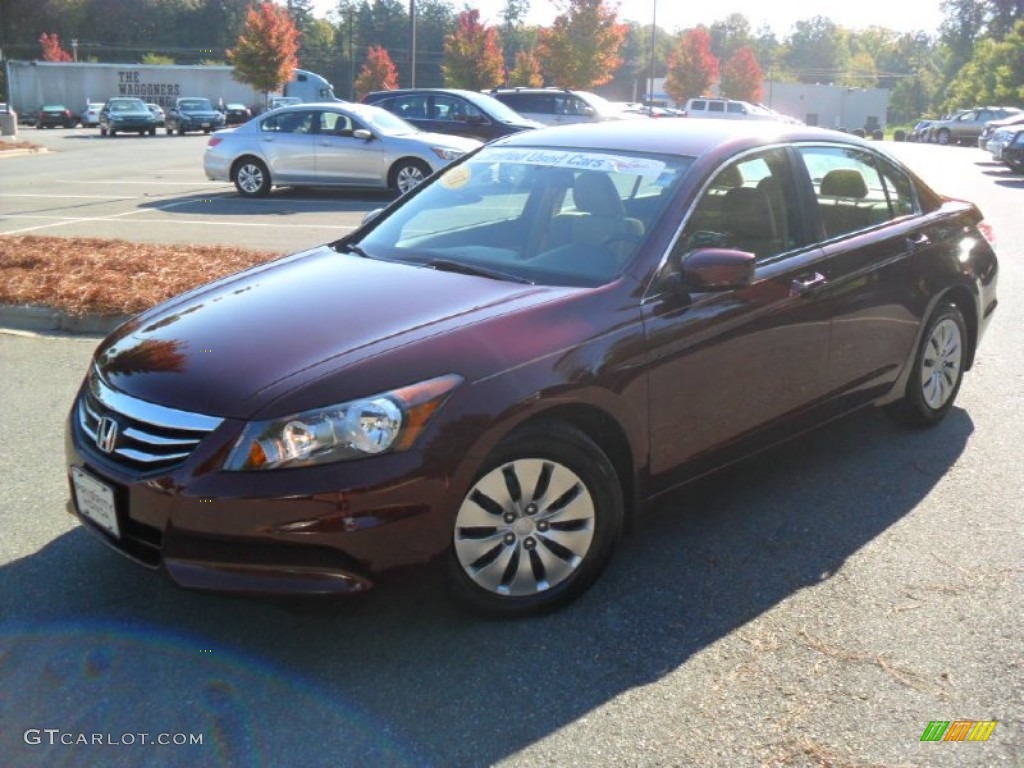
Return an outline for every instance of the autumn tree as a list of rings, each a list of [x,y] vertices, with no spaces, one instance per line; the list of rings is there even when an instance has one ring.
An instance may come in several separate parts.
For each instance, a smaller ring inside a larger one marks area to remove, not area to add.
[[[461,12],[456,29],[445,38],[442,71],[446,87],[480,90],[497,86],[504,81],[503,57],[498,42],[498,34],[495,28],[481,24],[479,10],[474,9]]]
[[[548,80],[559,86],[567,88],[586,89],[608,82],[622,62],[619,54],[628,28],[617,21],[617,12],[608,6],[604,0],[565,0],[564,11],[556,17],[551,28],[539,30],[537,54]]]
[[[723,96],[757,103],[761,102],[763,97],[763,73],[750,47],[745,46],[738,49],[734,55],[722,66],[720,89]]]
[[[44,61],[53,62],[69,62],[73,60],[72,55],[62,48],[57,33],[48,34],[44,32],[39,36],[39,42],[42,48],[42,57]]]
[[[518,51],[515,55],[514,65],[508,74],[508,81],[511,86],[534,87],[539,87],[543,85],[543,80],[540,63],[532,50]]]
[[[234,65],[234,78],[266,94],[278,90],[291,79],[297,66],[298,33],[286,9],[269,2],[264,2],[257,6],[250,7],[244,28],[238,39],[235,47],[227,51],[228,58]]]
[[[681,33],[675,48],[669,58],[665,90],[679,105],[688,99],[702,95],[717,81],[719,72],[719,63],[711,51],[710,36],[706,28],[699,26]]]
[[[386,49],[380,46],[370,46],[367,57],[355,82],[355,97],[360,100],[365,94],[378,90],[390,90],[398,87],[398,74],[397,69]]]

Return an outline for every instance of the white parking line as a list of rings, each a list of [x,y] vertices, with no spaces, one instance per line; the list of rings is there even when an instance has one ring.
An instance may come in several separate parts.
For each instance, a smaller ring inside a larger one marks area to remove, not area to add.
[[[174,220],[174,225],[258,228],[293,229],[325,229],[333,231],[353,231],[357,226],[325,224],[299,224],[226,221]],[[18,229],[0,233],[0,237],[18,234],[71,224],[108,222],[137,213],[133,211],[106,217],[79,217],[73,218],[36,215],[17,215],[9,217],[0,217],[0,221],[6,218],[50,221],[52,223]],[[167,219],[143,219],[135,218],[132,223],[145,223],[168,224]]]
[[[12,194],[0,193],[0,198],[22,198],[45,199],[99,199],[115,201],[118,200],[147,199],[146,198],[137,196],[121,196],[99,195],[73,194]]]
[[[53,183],[66,184],[83,184],[94,185],[98,184],[111,185],[136,185],[159,186],[201,186],[208,187],[217,186],[224,187],[224,182],[206,182],[202,181],[186,182],[151,180],[143,180],[135,181],[119,179],[99,180],[62,180],[58,179]]]

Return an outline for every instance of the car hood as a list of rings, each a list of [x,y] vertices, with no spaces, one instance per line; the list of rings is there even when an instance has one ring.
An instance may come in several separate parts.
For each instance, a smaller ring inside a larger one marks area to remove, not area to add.
[[[125,324],[104,341],[96,352],[96,363],[105,381],[116,389],[148,401],[188,411],[224,417],[244,418],[281,415],[372,393],[454,371],[470,378],[501,368],[494,349],[481,348],[478,355],[466,355],[465,345],[479,345],[479,338],[458,340],[461,332],[516,311],[551,301],[581,289],[545,287],[500,281],[342,254],[326,246],[249,270],[172,299]],[[472,359],[468,369],[451,370],[452,360]]]
[[[422,131],[417,133],[399,134],[393,134],[386,137],[390,142],[402,143],[425,149],[425,145],[438,146],[459,150],[467,153],[481,146],[482,142],[475,139],[453,135]]]

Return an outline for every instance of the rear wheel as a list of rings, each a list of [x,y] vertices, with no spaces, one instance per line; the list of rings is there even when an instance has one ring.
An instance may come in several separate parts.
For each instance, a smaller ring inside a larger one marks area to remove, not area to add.
[[[183,126],[179,126],[180,127],[176,130],[179,136],[184,136],[186,132],[184,127]]]
[[[947,129],[941,129],[937,135],[937,142],[941,145],[947,145],[951,143],[951,132]]]
[[[916,427],[929,427],[941,421],[951,409],[962,382],[964,362],[966,358],[968,339],[966,324],[957,305],[946,303],[938,306],[927,324],[903,398],[887,407],[887,412],[898,421]]]
[[[171,126],[170,127],[169,125],[165,127],[165,131],[167,136],[173,135],[174,132]]]
[[[602,449],[582,432],[565,424],[516,432],[498,446],[466,494],[455,518],[449,572],[452,596],[470,610],[492,616],[511,617],[537,613],[556,608],[578,597],[594,582],[608,562],[622,526],[623,509],[622,492],[614,467]]]
[[[430,168],[420,160],[406,159],[398,162],[391,170],[389,184],[391,188],[401,194],[408,192],[424,180],[430,173]]]
[[[110,127],[109,132],[110,137],[115,137],[117,132],[116,131],[115,129],[111,128]]]
[[[234,176],[235,185],[240,194],[247,197],[265,196],[271,188],[271,181],[268,169],[264,163],[257,158],[242,158],[235,167]]]
[[[153,127],[149,129],[148,134],[151,136],[155,136],[157,132],[157,127]]]
[[[106,137],[107,135],[107,130],[106,128],[101,126],[100,129],[100,136],[102,137]]]

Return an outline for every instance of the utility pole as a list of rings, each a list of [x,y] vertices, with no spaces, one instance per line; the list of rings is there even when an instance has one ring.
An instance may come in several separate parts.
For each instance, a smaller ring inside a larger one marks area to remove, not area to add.
[[[415,0],[410,0],[409,6],[410,26],[410,87],[416,88],[416,17]]]
[[[654,85],[655,69],[656,47],[656,4],[657,0],[652,0],[651,48],[650,77],[648,101],[649,99],[649,116],[653,116],[654,102]]]

